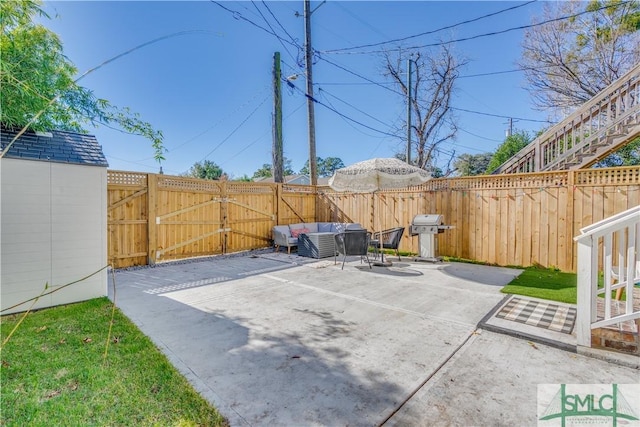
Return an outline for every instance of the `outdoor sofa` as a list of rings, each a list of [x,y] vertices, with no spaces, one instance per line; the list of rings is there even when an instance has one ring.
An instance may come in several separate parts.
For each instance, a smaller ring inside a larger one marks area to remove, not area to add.
[[[361,230],[364,228],[358,223],[345,223],[323,222],[312,222],[310,223],[299,223],[295,224],[274,226],[272,230],[275,249],[277,252],[280,247],[286,247],[289,255],[292,247],[297,247],[300,234],[325,233],[332,233],[337,234],[349,230]]]

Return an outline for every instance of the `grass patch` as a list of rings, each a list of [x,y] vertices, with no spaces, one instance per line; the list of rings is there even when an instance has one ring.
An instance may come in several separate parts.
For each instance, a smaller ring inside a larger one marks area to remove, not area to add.
[[[507,285],[502,288],[501,292],[509,294],[516,294],[560,302],[575,304],[577,299],[577,274],[562,272],[548,269],[534,268],[527,268],[516,278]]]
[[[497,266],[496,264],[492,264],[482,261],[480,261],[468,259],[458,257],[446,256],[442,256],[443,263],[444,262],[457,262],[469,264],[493,266]],[[514,267],[517,268],[519,267]]]
[[[227,421],[195,391],[187,381],[145,335],[116,308],[106,362],[104,356],[112,312],[112,303],[105,297],[84,302],[30,313],[1,351],[1,414],[0,425],[50,426],[54,425],[225,426]],[[2,316],[1,335],[3,341],[23,315]]]

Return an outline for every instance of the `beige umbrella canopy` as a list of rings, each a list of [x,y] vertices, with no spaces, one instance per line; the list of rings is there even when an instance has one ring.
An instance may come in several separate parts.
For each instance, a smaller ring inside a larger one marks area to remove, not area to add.
[[[362,161],[341,169],[337,169],[329,181],[329,186],[336,191],[347,192],[369,193],[381,190],[405,188],[411,186],[422,184],[431,178],[430,174],[424,170],[409,164],[401,160],[394,158],[375,158],[368,160]]]
[[[333,189],[341,192],[374,193],[381,190],[400,189],[424,183],[431,178],[430,174],[424,170],[395,158],[376,158],[364,161],[336,170],[329,181],[329,186]],[[390,265],[390,263],[385,263],[382,255],[382,265]],[[382,254],[382,239],[380,239],[380,251]]]

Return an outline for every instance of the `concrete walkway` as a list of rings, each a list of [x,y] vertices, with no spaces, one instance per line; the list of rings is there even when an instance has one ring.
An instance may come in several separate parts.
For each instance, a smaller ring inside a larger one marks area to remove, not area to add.
[[[538,383],[640,383],[639,371],[502,334],[477,329],[477,325],[505,299],[499,289],[519,274],[519,270],[463,264],[438,264],[397,262],[391,267],[369,267],[355,258],[342,269],[330,259],[314,260],[280,253],[260,252],[250,255],[224,257],[138,269],[116,271],[116,304],[149,336],[200,392],[227,417],[232,425],[334,426],[417,425],[536,425],[536,389]]]

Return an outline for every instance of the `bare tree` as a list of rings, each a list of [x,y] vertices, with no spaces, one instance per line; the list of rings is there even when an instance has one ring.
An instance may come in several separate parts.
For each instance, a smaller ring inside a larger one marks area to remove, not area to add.
[[[640,3],[635,1],[625,2],[614,0],[584,2],[572,0],[567,2],[546,2],[541,16],[534,18],[533,23],[555,20],[526,30],[522,47],[523,51],[519,66],[524,69],[529,91],[537,108],[542,110],[550,108],[557,113],[565,113],[569,110],[586,102],[622,75],[640,60]],[[581,15],[566,19],[556,19],[577,14]]]
[[[449,45],[443,45],[438,52],[429,51],[413,52],[409,57],[409,52],[399,52],[393,58],[390,53],[385,54],[385,73],[390,76],[402,91],[406,101],[411,90],[411,104],[412,118],[411,122],[412,136],[411,152],[416,154],[414,163],[419,167],[426,169],[433,168],[437,155],[437,148],[441,143],[454,138],[457,132],[457,128],[451,107],[451,100],[456,80],[462,67],[466,65],[466,61],[456,57]],[[407,87],[406,68],[408,58],[412,60],[413,64],[412,80],[411,87]]]

